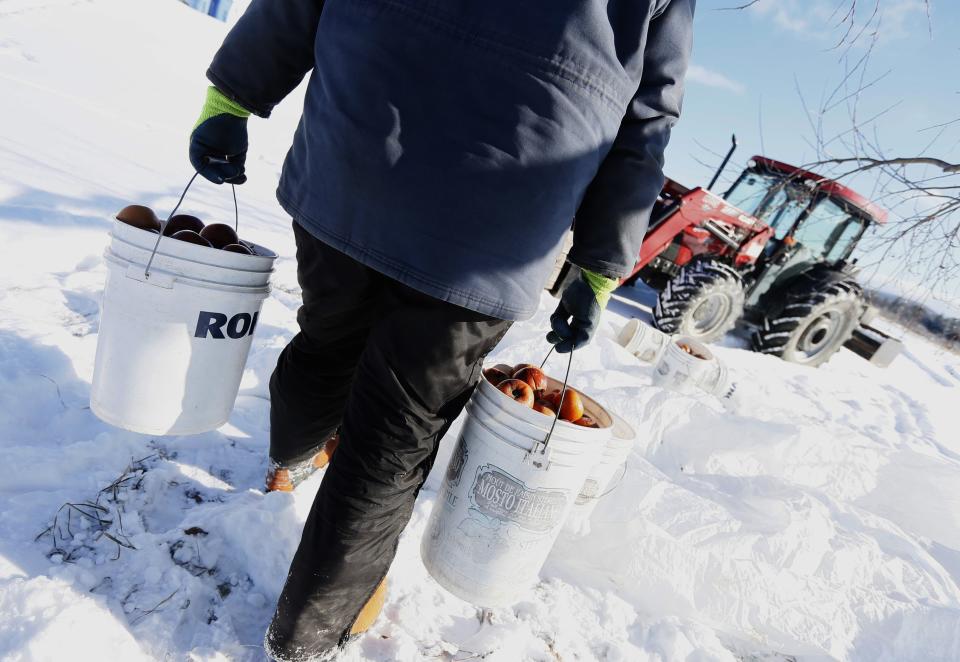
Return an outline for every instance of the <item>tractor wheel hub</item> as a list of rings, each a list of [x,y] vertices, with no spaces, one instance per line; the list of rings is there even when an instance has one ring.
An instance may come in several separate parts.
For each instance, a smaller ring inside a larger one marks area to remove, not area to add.
[[[713,293],[704,298],[696,307],[692,313],[692,331],[698,335],[706,334],[712,331],[726,320],[732,307],[729,297],[721,293]]]
[[[807,359],[813,359],[824,349],[830,346],[834,337],[843,327],[840,311],[834,310],[827,310],[811,321],[798,340],[796,345],[797,351],[805,355]]]

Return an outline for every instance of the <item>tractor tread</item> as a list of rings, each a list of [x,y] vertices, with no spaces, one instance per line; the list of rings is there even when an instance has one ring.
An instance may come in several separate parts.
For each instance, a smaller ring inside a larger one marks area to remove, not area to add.
[[[727,264],[711,258],[698,258],[683,266],[677,276],[668,282],[660,294],[653,316],[655,327],[666,333],[673,334],[681,331],[686,316],[692,312],[693,306],[708,289],[727,289],[735,301],[735,305],[738,309],[732,319],[726,320],[712,332],[697,339],[707,342],[717,339],[732,328],[742,312],[743,298],[743,281],[737,271]]]
[[[764,317],[762,323],[752,336],[753,350],[762,353],[785,357],[795,333],[803,324],[819,307],[831,302],[848,301],[857,306],[862,306],[862,289],[857,282],[846,280],[831,282],[820,289],[806,282],[801,282],[783,294],[788,299],[774,318]],[[843,344],[839,343],[834,349],[810,361],[809,365],[819,365],[827,361]]]

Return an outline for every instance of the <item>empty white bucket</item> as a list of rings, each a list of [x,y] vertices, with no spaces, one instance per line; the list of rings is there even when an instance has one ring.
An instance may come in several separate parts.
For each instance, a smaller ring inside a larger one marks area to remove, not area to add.
[[[160,435],[193,434],[215,429],[225,423],[233,407],[263,300],[269,295],[269,278],[276,255],[260,246],[257,256],[235,254],[163,237],[148,276],[145,267],[158,235],[116,221],[113,228],[111,245],[104,251],[108,274],[104,291],[91,394],[91,409],[99,418],[118,427],[142,433]]]
[[[613,422],[607,411],[593,400],[583,395],[585,409],[601,427],[591,429],[558,420],[544,456],[541,451],[553,419],[517,403],[483,379],[467,406],[467,418],[450,461],[420,549],[425,566],[439,584],[458,597],[484,607],[506,606],[521,598],[536,578],[589,472],[606,447]],[[561,388],[557,381],[548,379],[548,390]]]
[[[613,424],[606,447],[584,482],[564,526],[565,532],[583,535],[589,531],[588,521],[597,505],[598,501],[615,489],[626,470],[626,461],[636,440],[636,432],[627,422],[615,414],[612,414]]]
[[[705,345],[690,337],[672,337],[655,368],[652,383],[664,388],[689,395],[703,391],[722,398],[730,395],[734,387],[729,381],[728,370],[715,357]],[[689,352],[683,349],[683,345],[689,348]]]
[[[617,342],[638,359],[647,363],[655,363],[669,343],[669,336],[634,317],[627,322],[618,334]]]

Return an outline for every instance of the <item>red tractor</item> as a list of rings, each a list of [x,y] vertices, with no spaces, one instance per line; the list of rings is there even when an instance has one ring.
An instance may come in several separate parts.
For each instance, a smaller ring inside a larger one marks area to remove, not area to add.
[[[706,341],[717,340],[743,318],[754,325],[753,349],[812,366],[822,364],[845,344],[859,354],[884,366],[895,356],[900,343],[861,323],[868,310],[850,255],[869,226],[887,221],[887,212],[845,186],[817,174],[757,155],[721,198],[710,191],[736,147],[736,139],[708,188],[688,188],[668,178],[657,202],[634,271],[624,282],[626,286],[639,279],[659,292],[653,323],[664,332],[684,334]],[[557,289],[572,271],[568,264],[562,269],[553,289]]]

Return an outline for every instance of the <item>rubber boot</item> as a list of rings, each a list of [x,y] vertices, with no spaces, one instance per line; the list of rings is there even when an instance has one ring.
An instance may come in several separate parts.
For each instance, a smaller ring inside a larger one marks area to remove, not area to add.
[[[387,593],[387,581],[385,577],[377,588],[374,593],[364,606],[350,630],[350,635],[358,635],[363,633],[371,627],[378,617],[381,612],[384,605]]]

